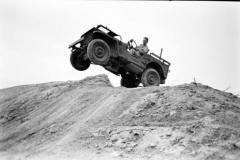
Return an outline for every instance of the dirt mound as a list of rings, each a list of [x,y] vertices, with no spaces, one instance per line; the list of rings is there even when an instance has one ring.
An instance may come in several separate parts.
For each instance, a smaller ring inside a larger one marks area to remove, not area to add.
[[[237,160],[240,156],[240,98],[230,93],[223,92],[198,83],[185,84],[171,87],[153,87],[129,89],[121,87],[113,87],[105,74],[92,77],[88,77],[80,81],[56,82],[33,85],[28,85],[9,88],[0,90],[0,159],[47,159],[81,159],[174,159],[198,159],[213,160],[226,159]]]

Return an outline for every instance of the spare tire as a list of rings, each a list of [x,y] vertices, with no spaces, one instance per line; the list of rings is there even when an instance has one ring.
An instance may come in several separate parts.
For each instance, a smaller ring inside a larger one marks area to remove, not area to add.
[[[93,64],[101,65],[105,65],[109,62],[110,56],[110,48],[106,42],[100,39],[96,39],[92,40],[88,45],[87,50],[87,55],[91,62],[95,63]]]
[[[160,80],[160,76],[156,69],[152,68],[147,68],[143,73],[141,79],[141,81],[144,87],[149,86],[159,86],[161,78]]]
[[[89,67],[91,63],[89,60],[84,60],[83,57],[85,55],[80,53],[82,52],[78,52],[74,51],[76,52],[72,52],[70,56],[70,60],[71,64],[76,70],[83,71],[89,68]]]

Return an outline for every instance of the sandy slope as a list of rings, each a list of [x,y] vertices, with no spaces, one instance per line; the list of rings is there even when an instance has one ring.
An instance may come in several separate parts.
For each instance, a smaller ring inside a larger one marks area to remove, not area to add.
[[[191,159],[220,160],[229,159],[236,160],[240,159],[240,98],[230,93],[220,91],[201,84],[185,84],[172,87],[153,87],[129,89],[121,87],[113,88],[106,75],[100,75],[93,77],[89,77],[80,81],[56,82],[42,84],[21,86],[4,89],[0,90],[0,159],[84,159],[88,160],[107,159],[149,159],[153,160],[164,159],[168,160],[173,159],[183,160]]]

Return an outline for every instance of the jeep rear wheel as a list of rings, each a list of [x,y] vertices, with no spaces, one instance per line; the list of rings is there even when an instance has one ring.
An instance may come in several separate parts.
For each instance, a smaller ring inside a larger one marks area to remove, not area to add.
[[[100,39],[96,39],[92,40],[89,44],[87,48],[87,55],[91,62],[95,63],[93,64],[101,65],[105,65],[109,62],[110,56],[110,49],[107,43],[104,41]]]
[[[138,84],[137,84],[129,79],[123,78],[122,77],[120,82],[121,86],[128,88],[133,88],[138,87]]]
[[[83,71],[89,68],[91,62],[88,60],[84,60],[83,57],[85,55],[78,52],[72,52],[70,56],[70,60],[71,64],[76,70]]]
[[[159,86],[160,82],[160,76],[159,74],[155,69],[151,68],[147,68],[143,73],[141,79],[141,81],[144,87],[149,86]]]
[[[130,74],[131,75],[123,74],[122,73],[122,77],[120,82],[121,86],[129,88],[133,88],[138,87],[138,86],[140,83],[141,82],[137,79],[136,78],[135,76]]]

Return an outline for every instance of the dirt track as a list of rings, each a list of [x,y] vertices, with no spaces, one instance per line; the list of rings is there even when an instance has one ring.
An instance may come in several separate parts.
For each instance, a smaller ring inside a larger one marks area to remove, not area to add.
[[[130,159],[171,160],[175,159],[182,160],[192,159],[207,160],[240,160],[240,98],[230,93],[223,92],[198,83],[185,84],[172,87],[153,87],[129,89],[120,87],[114,88],[105,75],[99,75],[94,77],[89,77],[80,81],[56,82],[33,85],[19,86],[0,90],[0,159],[84,159],[88,160],[107,159]]]

